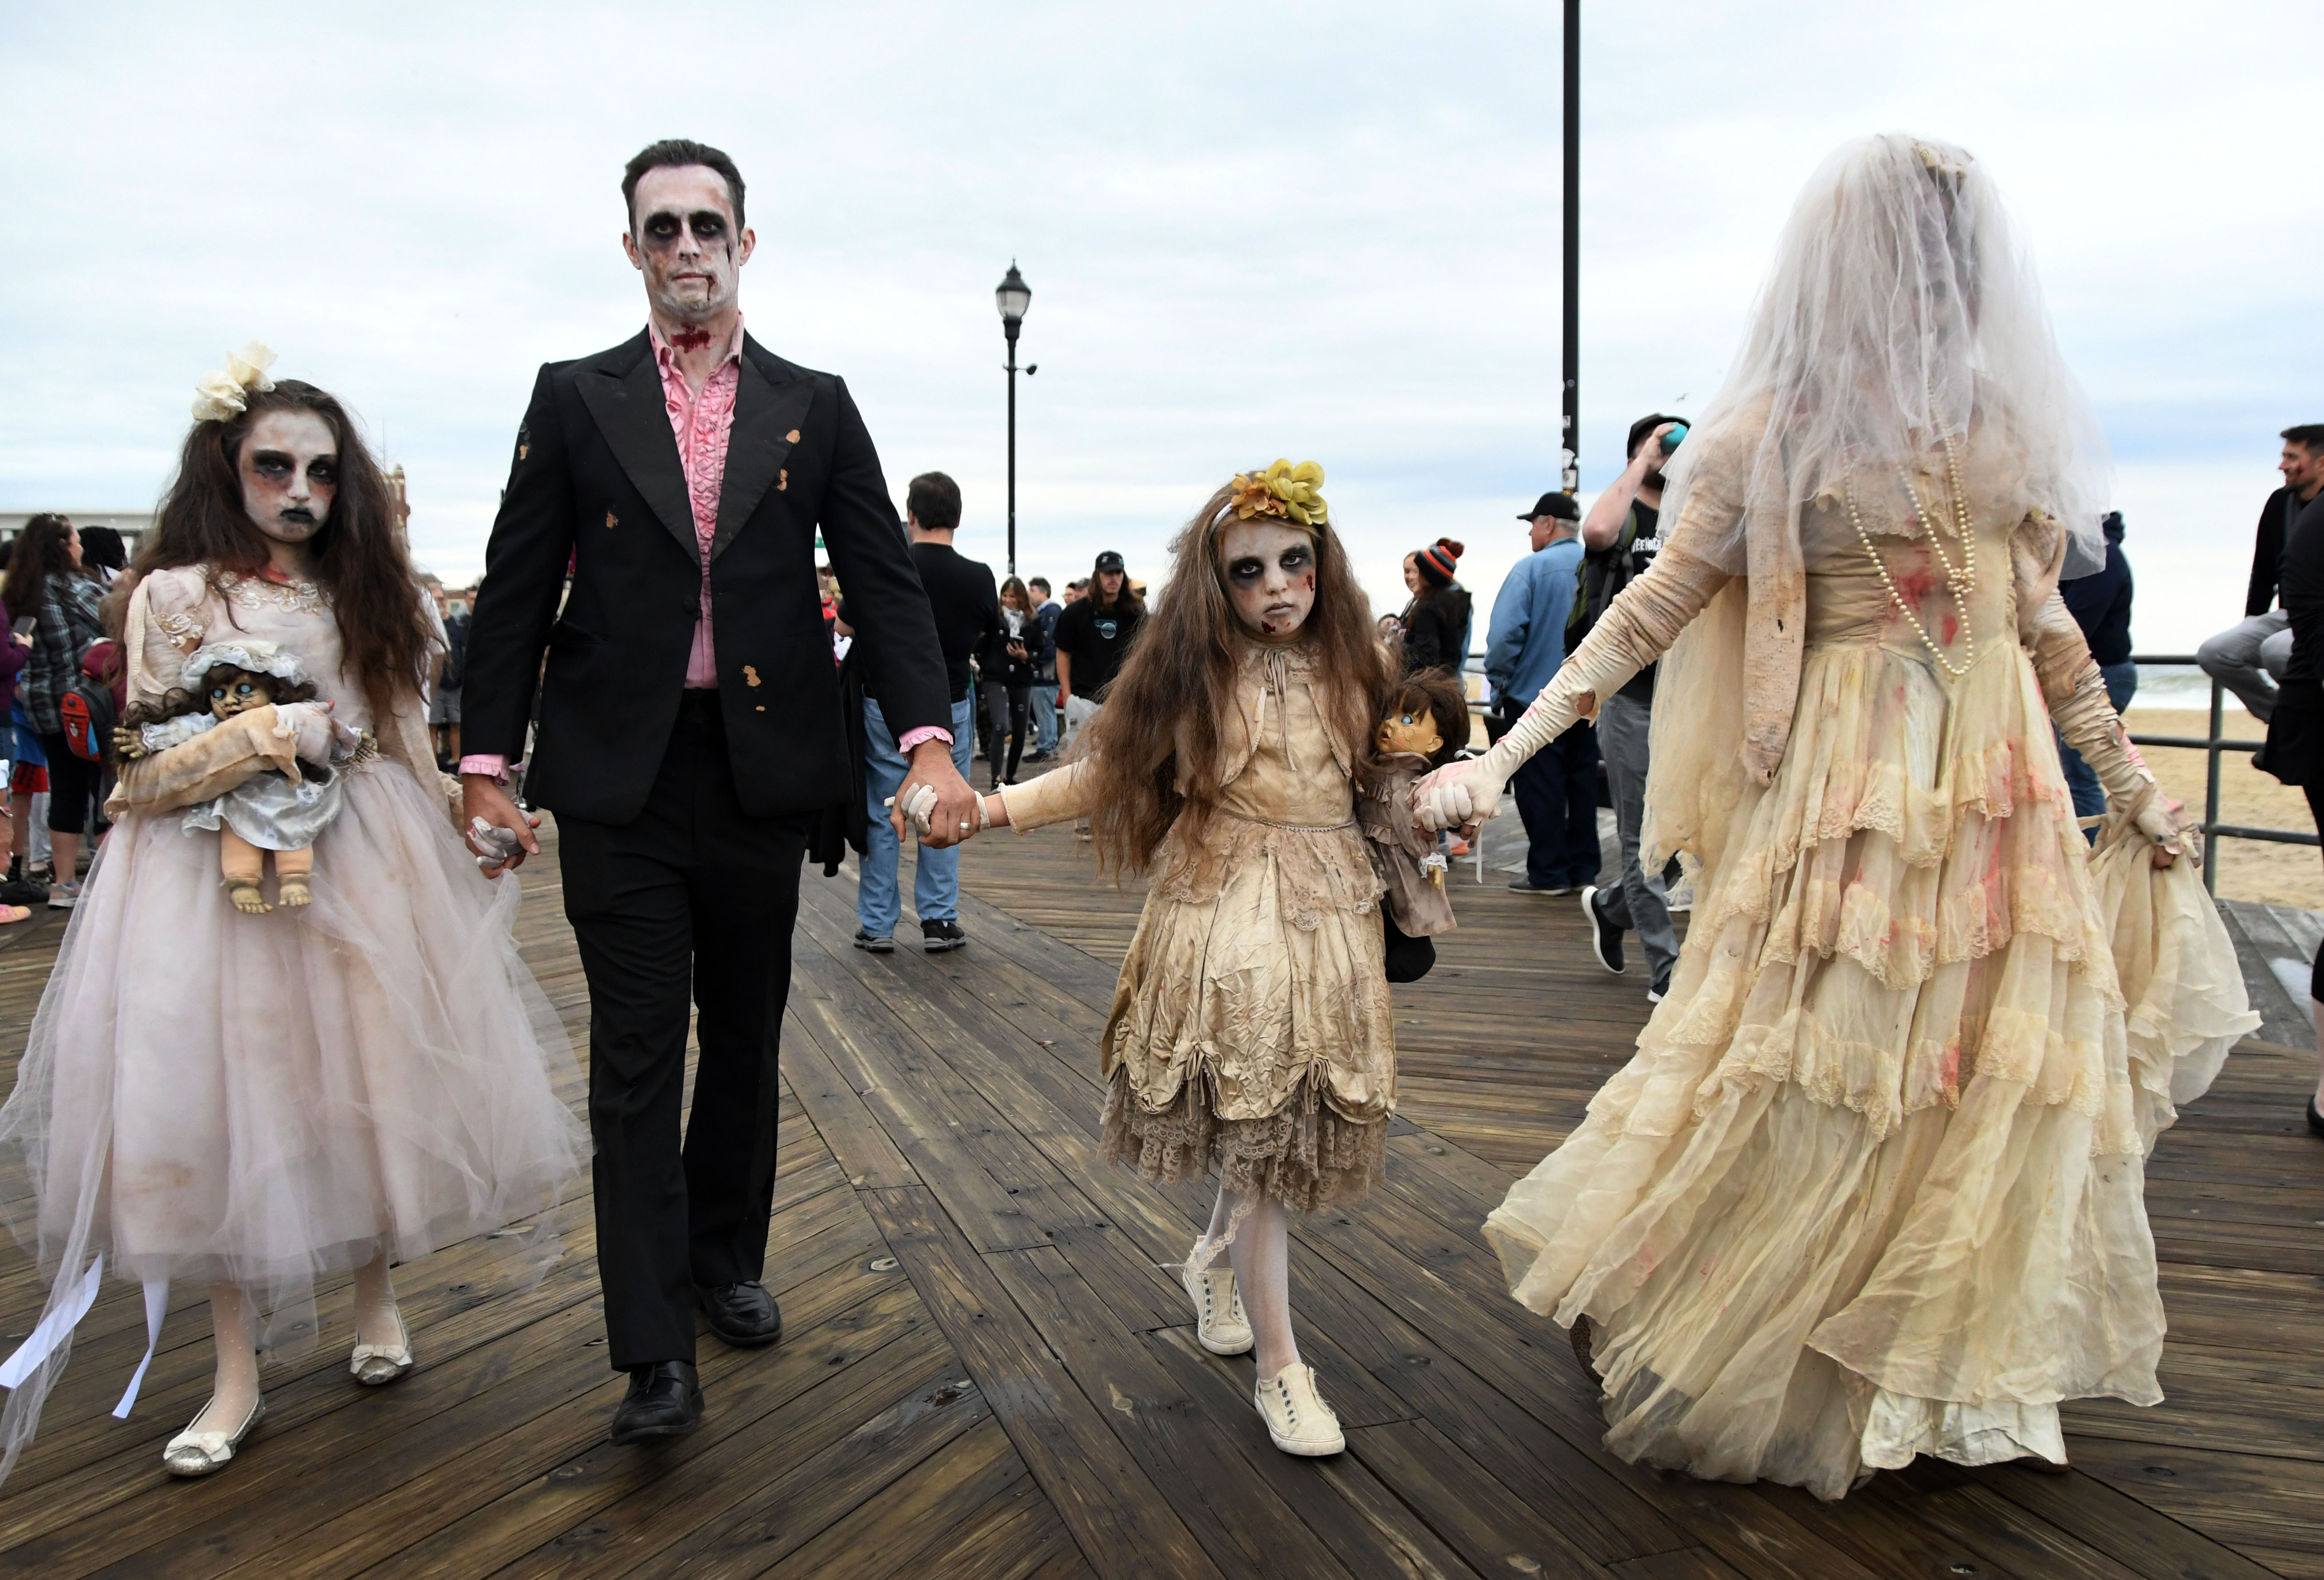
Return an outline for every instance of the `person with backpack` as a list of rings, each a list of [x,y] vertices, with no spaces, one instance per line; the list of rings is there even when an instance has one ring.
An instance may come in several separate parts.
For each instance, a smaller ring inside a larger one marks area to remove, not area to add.
[[[46,901],[50,909],[70,910],[80,895],[75,864],[101,771],[103,746],[93,727],[89,698],[105,689],[82,676],[82,660],[103,633],[98,610],[104,586],[83,567],[78,536],[69,518],[54,513],[33,515],[19,534],[0,588],[0,603],[32,620],[32,649],[19,679],[19,694],[46,759],[50,795],[48,820],[56,880]]]
[[[1648,1003],[1662,1002],[1678,951],[1661,873],[1642,873],[1638,855],[1649,760],[1648,749],[1655,666],[1650,663],[1601,703],[1595,728],[1616,817],[1622,866],[1615,884],[1584,887],[1581,897],[1597,959],[1616,975],[1624,972],[1623,932],[1637,929],[1649,966]],[[1580,533],[1585,552],[1566,651],[1573,651],[1613,598],[1651,563],[1658,544],[1664,465],[1685,431],[1680,419],[1656,412],[1632,423],[1627,439],[1629,460],[1624,473],[1596,499]]]

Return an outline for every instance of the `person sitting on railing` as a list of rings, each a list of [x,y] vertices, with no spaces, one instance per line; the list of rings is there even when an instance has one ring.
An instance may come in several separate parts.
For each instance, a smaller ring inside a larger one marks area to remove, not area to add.
[[[2277,681],[2282,679],[2292,642],[2287,613],[2276,605],[2280,568],[2298,521],[2324,489],[2324,423],[2298,425],[2282,430],[2283,448],[2279,466],[2286,485],[2271,494],[2260,517],[2246,602],[2246,619],[2200,644],[2197,657],[2202,670],[2236,693],[2256,719],[2267,723],[2277,698]]]
[[[2284,783],[2303,790],[2320,836],[2324,834],[2324,498],[2309,503],[2291,527],[2281,561],[2280,591],[2290,648],[2268,725],[2264,752],[2254,762]],[[2312,1009],[2318,1027],[2319,1068],[2318,1086],[2307,1104],[2306,1117],[2310,1132],[2324,1138],[2324,956],[2320,952],[2311,981]]]
[[[2094,574],[2061,582],[2060,594],[2082,631],[2116,714],[2126,712],[2137,686],[2137,668],[2131,661],[2130,619],[2134,590],[2133,576],[2121,547],[2125,529],[2120,512],[2110,512],[2101,521],[2106,546],[2106,567]],[[2078,818],[2103,817],[2106,795],[2094,769],[2060,736],[2058,743],[2062,767]],[[2097,829],[2088,831],[2095,844]]]

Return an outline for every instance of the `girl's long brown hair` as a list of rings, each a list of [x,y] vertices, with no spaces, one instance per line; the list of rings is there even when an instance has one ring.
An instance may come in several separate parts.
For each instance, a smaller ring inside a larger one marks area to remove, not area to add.
[[[247,410],[230,420],[198,420],[185,440],[178,470],[135,560],[106,599],[106,626],[119,638],[129,597],[143,577],[158,569],[198,566],[210,577],[225,571],[256,577],[270,563],[266,540],[244,513],[238,466],[241,448],[257,418],[272,410],[309,411],[320,417],[332,430],[337,445],[338,480],[328,518],[312,541],[314,579],[328,596],[339,630],[346,670],[363,686],[375,716],[384,717],[399,695],[419,687],[433,646],[432,626],[422,611],[422,592],[398,531],[389,486],[342,404],[327,393],[300,381],[284,380],[267,392],[252,394]]]
[[[1075,750],[1091,781],[1092,828],[1102,873],[1143,873],[1174,825],[1184,822],[1183,842],[1190,863],[1198,859],[1206,826],[1219,805],[1222,723],[1233,713],[1240,667],[1250,641],[1230,599],[1217,559],[1216,524],[1231,496],[1231,485],[1216,492],[1171,543],[1172,569],[1151,611],[1142,619],[1100,713],[1084,728]],[[1328,525],[1313,529],[1317,587],[1303,639],[1322,680],[1327,722],[1353,756],[1360,786],[1378,769],[1373,736],[1391,680],[1388,662],[1342,547]]]

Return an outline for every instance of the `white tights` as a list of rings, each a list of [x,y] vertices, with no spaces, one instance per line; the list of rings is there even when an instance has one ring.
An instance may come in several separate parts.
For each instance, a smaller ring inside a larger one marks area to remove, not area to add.
[[[1283,1205],[1262,1192],[1254,1197],[1233,1196],[1222,1185],[1210,1224],[1190,1257],[1197,1264],[1206,1264],[1222,1245],[1227,1252],[1254,1337],[1254,1357],[1260,1380],[1269,1380],[1299,1360],[1288,1301],[1288,1215]]]
[[[241,1286],[219,1282],[209,1289],[217,1361],[212,1400],[189,1428],[192,1431],[230,1433],[241,1428],[260,1394],[254,1304]],[[354,1322],[356,1342],[391,1347],[399,1342],[401,1330],[387,1256],[383,1252],[354,1272]]]

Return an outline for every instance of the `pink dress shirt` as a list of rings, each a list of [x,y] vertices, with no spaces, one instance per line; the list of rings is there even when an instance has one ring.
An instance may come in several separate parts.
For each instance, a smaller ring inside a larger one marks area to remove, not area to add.
[[[660,329],[650,321],[649,333],[682,467],[702,568],[698,618],[685,679],[686,688],[715,690],[718,684],[714,646],[711,561],[739,381],[744,328],[739,312],[733,334],[718,366],[697,391],[692,388]],[[485,774],[505,781],[508,762],[498,754],[479,754],[461,759],[460,772]],[[951,732],[932,725],[907,732],[897,745],[906,754],[923,741],[937,737],[951,744]]]

